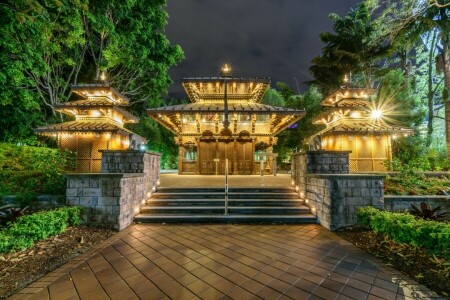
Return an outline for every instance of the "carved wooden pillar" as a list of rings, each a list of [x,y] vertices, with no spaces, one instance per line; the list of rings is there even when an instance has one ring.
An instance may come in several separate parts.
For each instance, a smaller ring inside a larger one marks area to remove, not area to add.
[[[184,149],[182,145],[179,145],[178,158],[178,173],[179,175],[183,174],[183,161],[184,153]]]
[[[237,175],[238,174],[238,170],[237,153],[237,143],[236,139],[234,139],[233,152],[233,174]]]

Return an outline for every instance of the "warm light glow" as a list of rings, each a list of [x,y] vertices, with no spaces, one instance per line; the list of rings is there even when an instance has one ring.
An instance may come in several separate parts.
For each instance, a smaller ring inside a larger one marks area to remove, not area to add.
[[[222,72],[224,75],[228,75],[231,71],[231,67],[228,66],[228,64],[226,64],[222,66]]]
[[[316,208],[315,207],[311,207],[311,211],[314,215],[316,212]]]
[[[372,119],[380,119],[382,116],[382,111],[378,109],[376,109],[372,111],[371,114]]]
[[[130,145],[130,141],[129,140],[125,140],[121,142],[127,147]]]
[[[102,71],[100,75],[100,80],[105,81],[106,80],[106,76],[104,71]]]
[[[304,192],[302,190],[300,193],[300,197],[303,198],[304,196]]]
[[[295,183],[293,179],[291,182],[291,186],[294,186]]]
[[[135,207],[134,211],[136,212],[134,213],[139,213],[140,212],[140,208],[138,207],[139,206]]]
[[[92,116],[96,117],[100,117],[101,115],[100,111],[95,110],[94,109],[91,113]]]
[[[343,83],[348,83],[349,81],[349,79],[346,73],[343,80],[345,82]]]
[[[158,179],[156,183],[158,187],[159,185],[160,187],[160,180]]]
[[[295,188],[296,192],[300,191],[299,190],[299,187],[297,185]]]
[[[151,192],[148,192],[147,195],[148,198],[151,198],[152,194]]]
[[[349,115],[353,118],[359,118],[360,116],[360,112],[356,111],[353,112]]]
[[[154,192],[156,191],[156,187],[154,185],[152,188],[153,193]]]
[[[187,119],[186,118],[182,118],[182,122],[184,125],[187,121]]]
[[[111,137],[111,133],[106,133],[105,135],[106,139],[110,139]]]
[[[393,134],[395,135],[392,135],[392,139],[397,139],[397,135]]]
[[[143,204],[145,204],[146,200],[144,199],[140,202]]]
[[[305,199],[305,203],[308,204],[309,202],[309,200],[307,199]]]

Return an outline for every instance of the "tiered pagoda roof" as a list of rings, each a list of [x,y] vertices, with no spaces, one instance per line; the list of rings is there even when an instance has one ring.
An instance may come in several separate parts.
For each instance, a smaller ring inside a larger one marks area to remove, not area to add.
[[[382,116],[382,110],[377,111],[377,108],[370,98],[376,93],[377,89],[357,88],[346,85],[323,100],[320,105],[329,108],[316,118],[314,124],[325,124],[326,128],[310,137],[311,141],[314,137],[330,133],[343,134],[357,133],[364,134],[375,134],[408,135],[413,133],[413,129],[396,124]]]
[[[82,134],[89,133],[104,133],[117,134],[125,136],[132,134],[142,142],[145,140],[122,126],[126,123],[136,123],[140,120],[135,116],[120,107],[129,105],[129,99],[107,84],[85,84],[81,85],[73,85],[70,91],[84,98],[83,99],[61,103],[55,106],[55,110],[62,113],[75,117],[75,121],[72,121],[44,126],[34,129],[38,134],[47,135],[53,135],[57,133]]]
[[[293,109],[268,105],[260,103],[266,91],[270,85],[270,78],[218,77],[188,77],[182,79],[182,84],[192,103],[147,109],[147,113],[157,121],[179,136],[201,136],[205,130],[212,131],[214,135],[219,136],[222,131],[222,123],[221,118],[227,110],[233,135],[237,136],[244,130],[255,136],[273,136],[300,119],[305,114],[304,110]],[[210,123],[215,123],[214,128],[209,128],[204,116],[209,116]],[[227,87],[227,109],[225,106],[225,83]],[[267,121],[260,121],[263,116],[267,117]],[[185,117],[191,115],[190,121]],[[264,122],[265,129],[260,125]],[[258,121],[259,126],[255,126]],[[262,117],[257,118],[258,114]],[[244,115],[249,117],[241,117]]]

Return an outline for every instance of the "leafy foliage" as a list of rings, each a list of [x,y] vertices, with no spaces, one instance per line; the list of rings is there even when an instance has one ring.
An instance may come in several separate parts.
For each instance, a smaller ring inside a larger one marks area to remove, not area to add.
[[[24,142],[28,144],[36,144],[32,128],[49,123],[61,122],[62,118],[59,114],[54,112],[54,106],[69,97],[69,85],[80,83],[91,83],[98,79],[101,71],[105,72],[109,83],[131,99],[131,110],[141,116],[144,124],[149,124],[141,110],[146,106],[159,106],[160,96],[166,92],[171,81],[167,71],[184,57],[180,46],[171,44],[165,35],[164,28],[167,23],[167,14],[164,9],[166,0],[123,1],[55,0],[48,1],[36,0],[10,0],[0,5],[0,34],[2,38],[0,42],[0,141]],[[158,147],[172,148],[171,142],[163,137]],[[152,127],[147,130],[159,131],[160,127]]]
[[[433,221],[416,219],[413,215],[405,213],[398,213],[379,210],[373,207],[363,207],[358,210],[358,222],[377,232],[388,236],[397,243],[406,243],[416,247],[423,247],[432,253],[443,257],[450,258],[450,224],[446,223]]]
[[[47,211],[39,212],[29,215],[19,217],[15,223],[10,224],[10,226],[0,232],[0,253],[7,253],[25,249],[31,247],[36,241],[44,239],[50,236],[57,235],[65,231],[68,226],[81,224],[81,220],[80,216],[81,212],[81,207],[64,207],[58,209]]]
[[[448,212],[438,212],[441,208],[441,206],[436,207],[432,209],[431,208],[427,203],[423,202],[420,205],[420,209],[418,208],[413,204],[411,204],[412,211],[411,209],[410,213],[414,215],[422,218],[425,220],[431,220],[438,221],[443,220],[445,216]]]
[[[17,207],[14,205],[7,205],[0,207],[0,226],[5,226],[7,223],[16,221],[16,219],[26,214],[29,210],[29,206],[27,206],[23,208]]]
[[[66,180],[63,175],[74,167],[74,159],[73,154],[67,151],[63,151],[42,147],[19,146],[6,143],[0,143],[0,196],[13,194],[19,196],[19,199],[24,205],[30,202],[37,194],[65,194]]]

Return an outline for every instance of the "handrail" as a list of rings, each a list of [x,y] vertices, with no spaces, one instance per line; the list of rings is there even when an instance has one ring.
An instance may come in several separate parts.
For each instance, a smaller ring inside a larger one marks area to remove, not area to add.
[[[225,162],[225,201],[224,216],[228,216],[228,186],[228,159],[226,159]]]

